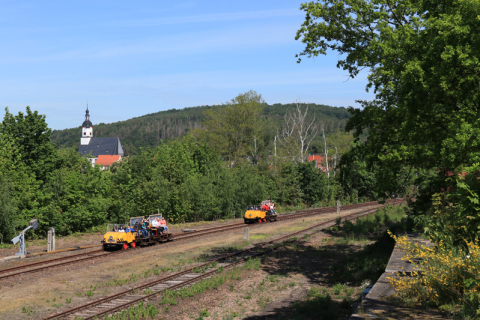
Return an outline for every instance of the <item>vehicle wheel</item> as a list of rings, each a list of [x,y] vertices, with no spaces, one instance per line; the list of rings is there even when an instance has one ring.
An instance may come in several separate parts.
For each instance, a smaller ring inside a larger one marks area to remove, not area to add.
[[[122,248],[124,249],[122,250],[127,250],[128,246],[127,243],[124,243]]]
[[[135,248],[136,247],[136,243],[133,241],[131,244],[131,248]]]
[[[262,221],[262,219],[257,220],[259,221],[260,224]]]
[[[267,222],[267,220],[268,219],[264,218],[264,222]]]

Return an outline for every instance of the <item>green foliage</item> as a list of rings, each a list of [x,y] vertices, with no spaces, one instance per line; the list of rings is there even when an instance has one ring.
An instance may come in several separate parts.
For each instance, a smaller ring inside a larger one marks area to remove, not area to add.
[[[370,166],[367,164],[368,159],[365,148],[362,148],[362,144],[360,142],[356,142],[348,152],[342,156],[340,164],[340,181],[346,193],[349,194],[354,195],[354,198],[362,197],[374,199],[378,193],[376,183],[376,176],[378,173],[378,165],[375,163]]]
[[[428,211],[428,215],[422,215],[417,218],[427,234],[436,243],[442,242],[449,245],[466,247],[468,242],[477,243],[480,239],[480,197],[479,192],[480,188],[479,175],[480,166],[478,164],[467,168],[463,168],[453,173],[451,177],[446,178],[445,184],[449,186],[445,192],[435,193],[432,198],[432,206]]]
[[[227,104],[217,106],[203,106],[180,109],[173,109],[150,114],[124,121],[108,124],[101,123],[94,125],[94,136],[120,137],[128,155],[137,155],[142,148],[154,148],[166,141],[173,140],[187,135],[200,126],[204,119],[204,113],[209,110],[226,108]],[[350,116],[346,108],[314,104],[309,104],[309,110],[325,123],[325,132],[329,134],[344,129],[347,120]],[[261,116],[266,118],[267,125],[277,127],[281,125],[285,114],[294,110],[296,104],[277,104],[269,105],[263,102]],[[51,137],[53,142],[60,147],[78,147],[80,127],[53,131]],[[323,149],[323,143],[319,136],[312,144],[312,151],[317,153]],[[273,128],[267,128],[270,136]],[[260,144],[258,150],[261,151]]]
[[[327,196],[327,178],[325,174],[318,170],[315,166],[313,162],[308,162],[304,163],[300,163],[297,165],[299,186],[302,194],[302,198],[303,202],[310,206],[314,204],[319,202]]]
[[[260,117],[264,101],[260,95],[253,91],[250,91],[238,96],[223,107],[210,109],[204,112],[204,120],[202,124],[204,129],[199,131],[200,138],[208,143],[213,150],[223,158],[232,166],[237,166],[243,162],[249,157],[255,162],[258,156],[258,150],[262,150],[261,138],[264,136],[262,131],[265,127],[264,118]],[[259,145],[257,150],[257,140]]]
[[[341,283],[348,283],[361,284],[361,282],[367,280],[371,283],[375,283],[384,271],[385,269],[395,244],[392,238],[385,232],[381,238],[376,242],[368,245],[347,260],[335,266],[333,272],[333,276],[336,282]]]
[[[369,134],[362,147],[370,166],[374,163],[372,172],[365,171],[363,162],[356,159],[354,152],[344,160],[345,190],[358,190],[363,195],[375,181],[369,178],[374,173],[377,186],[369,190],[387,192],[387,196],[409,193],[409,186],[418,186],[420,193],[413,211],[418,221],[436,241],[448,239],[454,246],[477,237],[478,232],[476,218],[465,218],[477,215],[478,190],[473,181],[461,182],[455,179],[447,179],[449,171],[458,173],[480,163],[480,118],[478,114],[480,95],[478,89],[480,82],[480,43],[475,32],[480,26],[480,4],[474,0],[458,0],[441,3],[423,0],[415,1],[324,0],[302,4],[302,9],[306,14],[306,19],[297,33],[297,39],[301,39],[306,48],[299,54],[309,57],[325,54],[331,50],[342,54],[337,66],[349,72],[352,78],[357,76],[362,69],[369,68],[367,89],[374,89],[377,98],[372,102],[361,102],[363,108],[349,111],[354,115],[349,120],[346,129],[353,130],[356,138],[360,139],[364,134]],[[356,176],[366,178],[356,182],[349,182]],[[447,190],[456,192],[443,195]],[[467,221],[466,226],[459,226]]]
[[[28,316],[32,315],[32,313],[36,312],[32,309],[34,308],[23,306],[22,309],[22,313],[24,313],[28,315]]]
[[[303,302],[297,302],[293,305],[295,312],[299,317],[298,319],[305,318],[316,318],[318,317],[324,319],[334,319],[338,318],[338,317],[335,311],[335,307],[331,298],[329,294],[323,294],[316,292],[311,294],[311,298]]]
[[[14,117],[5,107],[5,114],[4,119],[0,127],[0,135],[8,137],[13,143],[12,147],[18,155],[20,159],[24,164],[29,173],[33,173],[38,180],[45,181],[48,173],[52,171],[56,166],[56,154],[54,148],[50,140],[51,129],[48,128],[45,119],[45,115],[39,115],[37,111],[32,112],[27,105],[25,116],[21,111]]]
[[[55,149],[49,139],[51,130],[46,127],[45,118],[27,108],[26,115],[19,113],[16,117],[7,112],[0,129],[0,243],[9,241],[13,235],[13,230],[23,229],[33,217],[39,220],[39,229],[28,233],[27,237],[46,237],[48,228],[54,227],[58,236],[98,231],[103,232],[102,227],[108,222],[123,223],[133,216],[148,215],[160,211],[170,223],[237,217],[242,216],[247,205],[259,203],[269,197],[285,208],[292,206],[296,209],[314,205],[334,205],[334,199],[343,197],[343,190],[335,179],[328,179],[310,163],[295,163],[288,161],[279,161],[273,167],[269,149],[273,143],[272,124],[281,122],[282,116],[293,109],[294,105],[267,106],[255,92],[248,92],[238,96],[227,105],[220,108],[221,112],[206,112],[205,123],[214,124],[217,120],[232,124],[228,133],[212,131],[198,135],[202,140],[186,133],[182,138],[135,150],[135,154],[124,158],[106,171],[91,166],[88,160],[77,153],[75,148]],[[311,104],[311,108],[331,118],[345,121],[348,117],[346,110]],[[226,138],[225,145],[229,151],[225,153],[216,139]],[[329,130],[335,130],[340,126],[331,121]]]

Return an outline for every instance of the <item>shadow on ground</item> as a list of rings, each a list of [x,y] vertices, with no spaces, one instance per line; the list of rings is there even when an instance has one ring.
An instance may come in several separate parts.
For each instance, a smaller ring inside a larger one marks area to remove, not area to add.
[[[263,308],[262,313],[245,319],[344,319],[354,311],[355,303],[359,296],[359,288],[366,283],[374,283],[384,271],[394,246],[393,240],[386,234],[376,242],[368,245],[344,240],[346,239],[333,237],[323,242],[311,242],[309,237],[304,237],[283,243],[272,252],[262,258],[263,262],[261,266],[262,270],[282,281],[283,276],[287,277],[300,274],[307,278],[310,285],[318,287],[317,291],[308,290],[304,287],[295,288],[288,299],[280,301],[274,299]],[[213,250],[219,254],[233,252],[241,248],[233,248]],[[342,285],[342,291],[337,294],[333,294],[332,287]],[[352,288],[350,292],[346,290]]]

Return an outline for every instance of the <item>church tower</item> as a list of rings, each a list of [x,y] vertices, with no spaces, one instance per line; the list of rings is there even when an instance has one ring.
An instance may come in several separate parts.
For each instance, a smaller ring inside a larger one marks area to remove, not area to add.
[[[89,117],[88,103],[87,106],[85,117],[85,120],[82,125],[82,132],[81,141],[81,145],[87,145],[89,144],[91,139],[93,136],[93,127],[91,122],[89,118],[90,116]]]

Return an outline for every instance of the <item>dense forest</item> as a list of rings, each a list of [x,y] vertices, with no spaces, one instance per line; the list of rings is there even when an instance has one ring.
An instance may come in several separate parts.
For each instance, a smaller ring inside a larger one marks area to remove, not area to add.
[[[156,147],[164,141],[181,137],[201,127],[204,111],[224,107],[220,106],[203,106],[180,109],[173,109],[145,115],[124,121],[107,124],[102,123],[94,124],[94,135],[98,137],[120,137],[128,155],[136,154],[141,147]],[[309,115],[314,116],[325,125],[325,133],[330,134],[338,130],[343,130],[350,115],[345,107],[334,107],[316,104],[309,104]],[[268,118],[270,123],[280,127],[283,122],[285,114],[294,110],[296,104],[276,104],[270,105],[263,103],[262,115]],[[60,130],[53,130],[51,136],[52,141],[59,147],[78,147],[81,127]],[[313,143],[313,152],[318,152],[322,143],[319,135]],[[94,110],[91,110],[93,120],[95,117]],[[84,120],[79,119],[79,125]]]

